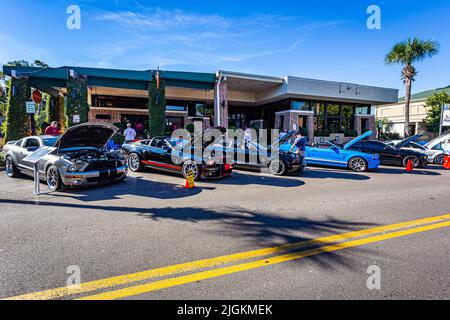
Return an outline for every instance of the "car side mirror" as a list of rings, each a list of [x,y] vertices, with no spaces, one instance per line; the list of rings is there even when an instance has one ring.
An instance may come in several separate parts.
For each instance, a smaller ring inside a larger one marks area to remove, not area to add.
[[[340,151],[337,147],[333,146],[332,149],[335,153],[340,153]]]
[[[40,148],[37,147],[27,147],[27,152],[34,152]]]

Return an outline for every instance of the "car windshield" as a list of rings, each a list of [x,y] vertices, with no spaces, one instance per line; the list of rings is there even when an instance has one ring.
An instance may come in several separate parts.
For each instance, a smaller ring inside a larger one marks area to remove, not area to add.
[[[327,141],[328,147],[331,148],[335,148],[340,149],[342,148],[330,141]]]
[[[57,137],[53,137],[55,138],[46,138],[41,141],[43,141],[43,145],[49,147],[54,147],[57,142],[59,138]]]
[[[191,143],[189,141],[181,139],[172,139],[168,140],[168,141],[172,147],[183,146],[183,147],[187,145],[189,143]]]

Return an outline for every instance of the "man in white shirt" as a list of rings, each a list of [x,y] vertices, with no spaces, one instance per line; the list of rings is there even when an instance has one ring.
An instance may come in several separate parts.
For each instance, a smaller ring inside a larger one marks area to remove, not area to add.
[[[136,138],[137,133],[136,132],[132,127],[131,123],[129,123],[127,124],[127,128],[124,132],[125,140],[125,142],[130,142],[135,140]]]

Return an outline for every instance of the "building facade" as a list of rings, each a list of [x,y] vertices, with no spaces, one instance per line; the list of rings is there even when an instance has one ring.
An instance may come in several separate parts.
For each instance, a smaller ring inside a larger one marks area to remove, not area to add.
[[[442,88],[421,92],[411,96],[410,111],[410,132],[413,134],[423,134],[428,135],[428,138],[433,138],[432,134],[428,133],[425,127],[425,119],[426,119],[428,110],[426,104],[427,98],[431,96],[435,93],[444,92],[450,95],[450,86]],[[402,137],[404,137],[405,127],[405,98],[401,98],[397,103],[381,105],[376,107],[376,114],[377,120],[386,120],[392,123],[392,133],[397,133]]]
[[[196,122],[202,122],[204,126],[221,126],[229,128],[245,128],[278,129],[286,131],[298,130],[306,135],[311,142],[315,139],[330,138],[344,141],[370,130],[376,131],[375,117],[372,111],[374,106],[398,101],[398,90],[354,84],[293,77],[275,77],[224,71],[209,73],[159,71],[159,77],[165,86],[166,108],[166,126],[168,132],[185,127]],[[72,67],[38,69],[36,68],[4,67],[4,71],[8,76],[28,78],[31,86],[55,96],[63,97],[74,93],[67,88],[71,78],[81,78],[87,87],[88,121],[93,122],[126,123],[141,124],[145,129],[148,125],[148,112],[149,82],[155,79],[156,70],[140,71]]]

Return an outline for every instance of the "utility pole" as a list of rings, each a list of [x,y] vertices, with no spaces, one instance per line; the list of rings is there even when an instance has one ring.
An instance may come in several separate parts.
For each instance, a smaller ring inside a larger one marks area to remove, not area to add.
[[[439,136],[443,135],[442,134],[443,128],[443,124],[444,112],[445,104],[443,103],[441,107],[441,114],[440,121],[439,132]]]

